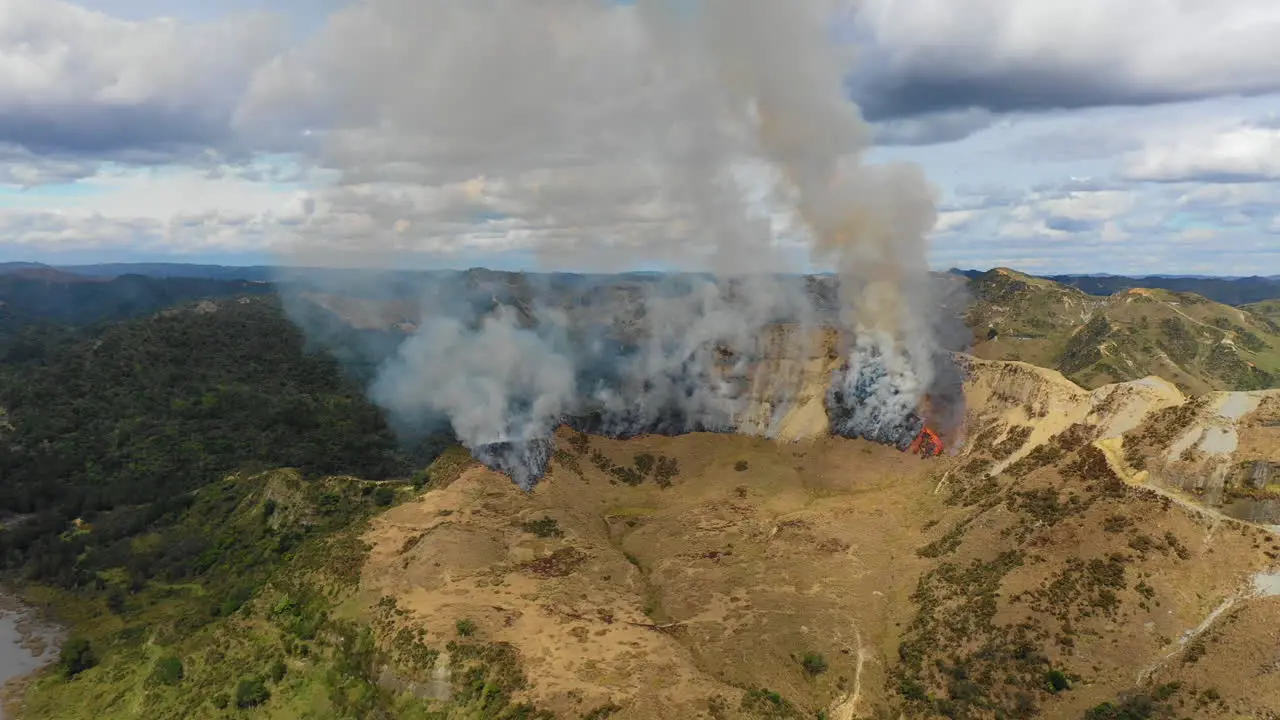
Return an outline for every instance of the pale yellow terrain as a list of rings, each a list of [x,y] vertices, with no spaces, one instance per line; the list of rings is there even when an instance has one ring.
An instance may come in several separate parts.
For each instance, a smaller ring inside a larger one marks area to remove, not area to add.
[[[1186,717],[1248,717],[1280,696],[1280,674],[1266,668],[1269,624],[1249,635],[1238,623],[1271,622],[1277,602],[1257,590],[1259,578],[1276,571],[1280,547],[1267,529],[1228,519],[1131,465],[1140,455],[1158,466],[1163,449],[1135,439],[1189,403],[1171,384],[1152,378],[1085,391],[1054,372],[1023,364],[966,359],[969,439],[945,457],[924,459],[870,443],[832,438],[802,404],[786,441],[706,434],[616,441],[561,431],[550,472],[530,494],[477,465],[466,466],[454,480],[376,518],[365,537],[372,549],[361,580],[360,603],[369,608],[390,597],[398,609],[384,635],[403,627],[422,629],[433,648],[457,638],[457,621],[474,621],[474,641],[513,645],[529,681],[523,699],[568,718],[616,703],[615,718],[780,717],[931,717],[923,705],[903,703],[904,676],[941,701],[957,691],[931,663],[962,659],[983,682],[984,702],[1010,709],[1031,698],[1045,717],[1078,717],[1091,706],[1177,679]],[[1258,414],[1279,407],[1271,393],[1209,397],[1169,442],[1199,423],[1207,434],[1237,412],[1238,457],[1275,456],[1272,432]],[[599,462],[628,465],[641,453],[676,460],[679,468],[668,488],[651,480],[629,487],[600,469]],[[761,715],[746,693],[754,688],[777,692],[794,714]],[[813,384],[830,371],[825,360],[783,368],[775,377]],[[1042,660],[1002,660],[980,649],[1013,647],[1025,631]],[[447,653],[435,678],[409,685],[425,696],[448,697]],[[1037,689],[1050,666],[1074,677],[1072,690],[1055,694]],[[1227,664],[1183,661],[1198,639]],[[829,667],[817,675],[804,672],[804,654],[819,653]],[[550,517],[557,532],[541,538],[525,524]],[[951,568],[1003,568],[950,579]],[[903,670],[912,653],[924,653],[921,670]],[[1221,698],[1197,707],[1191,689]],[[1237,655],[1215,643],[1235,643],[1248,650]]]

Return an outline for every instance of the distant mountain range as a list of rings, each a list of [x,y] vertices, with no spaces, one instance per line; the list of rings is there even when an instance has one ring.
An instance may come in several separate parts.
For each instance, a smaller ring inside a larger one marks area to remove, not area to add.
[[[0,346],[24,327],[35,324],[50,323],[72,326],[82,326],[151,314],[173,305],[197,299],[275,293],[275,286],[263,281],[225,280],[196,277],[154,277],[138,274],[126,274],[113,277],[84,275],[46,266],[10,263],[0,268]]]
[[[0,263],[0,276],[11,275],[68,282],[81,278],[104,280],[130,275],[158,278],[190,278],[210,280],[259,282],[292,281],[305,283],[341,279],[346,286],[367,276],[371,290],[379,294],[390,290],[387,285],[413,282],[427,275],[452,273],[452,271],[417,271],[397,270],[385,271],[265,266],[233,266],[174,263],[117,263],[54,266],[29,262]],[[1041,276],[1055,282],[1077,288],[1090,295],[1107,296],[1134,288],[1147,288],[1196,293],[1216,302],[1237,306],[1280,298],[1280,275],[1247,277],[1161,274],[1130,276],[1097,273],[1093,274],[1068,274]],[[985,273],[981,270],[952,268],[949,273],[972,279]]]

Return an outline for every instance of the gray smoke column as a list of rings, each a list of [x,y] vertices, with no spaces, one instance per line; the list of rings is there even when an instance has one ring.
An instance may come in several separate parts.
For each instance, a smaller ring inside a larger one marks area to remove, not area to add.
[[[558,268],[611,271],[651,266],[694,272],[655,280],[569,281],[569,290],[475,275],[420,289],[421,323],[378,374],[370,393],[405,428],[444,418],[476,456],[528,486],[542,473],[552,431],[561,422],[613,435],[736,429],[744,414],[746,377],[768,329],[782,322],[804,329],[836,325],[846,340],[844,367],[833,376],[826,406],[835,432],[900,445],[923,423],[917,412],[926,394],[936,407],[955,403],[954,376],[940,373],[933,293],[925,259],[926,236],[936,222],[931,189],[916,166],[866,164],[873,134],[844,90],[849,54],[831,40],[842,5],[831,0],[643,0],[631,4],[577,0],[363,0],[337,13],[311,45],[263,67],[236,119],[246,126],[307,122],[323,127],[314,160],[336,179],[314,198],[285,259],[295,264],[401,264],[428,253],[448,263],[521,253]],[[810,267],[836,272],[838,303],[828,309],[796,274]]]

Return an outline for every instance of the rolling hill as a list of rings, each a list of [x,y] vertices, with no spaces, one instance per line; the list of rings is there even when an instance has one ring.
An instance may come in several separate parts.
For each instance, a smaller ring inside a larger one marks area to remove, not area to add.
[[[1223,304],[1240,305],[1280,297],[1280,277],[1233,277],[1153,276],[1131,277],[1104,275],[1058,275],[1047,277],[1051,280],[1078,288],[1087,293],[1098,295],[1110,295],[1136,288],[1162,289],[1178,293],[1191,293],[1203,296]]]
[[[19,718],[408,718],[421,720],[943,718],[1265,718],[1280,699],[1280,390],[1209,391],[1233,379],[1210,360],[1219,345],[1264,368],[1248,334],[1269,345],[1275,334],[1261,317],[1195,297],[1148,290],[1097,298],[1049,281],[998,270],[974,279],[973,323],[987,357],[1024,352],[1088,382],[1024,362],[962,355],[967,438],[940,457],[922,457],[874,443],[832,437],[820,405],[835,358],[824,341],[806,358],[780,336],[749,369],[748,396],[762,406],[779,393],[807,398],[776,430],[786,440],[708,433],[620,440],[560,428],[549,474],[529,493],[458,448],[413,455],[396,449],[383,417],[316,347],[338,350],[413,329],[415,308],[326,295],[296,296],[324,336],[306,343],[273,298],[247,297],[196,302],[93,330],[92,336],[50,346],[40,358],[0,358],[0,455],[6,480],[0,557],[29,600],[56,610],[72,631],[69,652],[28,688]],[[519,300],[528,289],[506,276],[464,273],[458,279]],[[353,350],[345,362],[369,363],[388,348]],[[601,303],[626,303],[626,287],[601,290]],[[1170,379],[1139,376],[1146,366]]]
[[[140,275],[123,275],[109,279],[89,277],[42,266],[13,268],[0,274],[0,331],[12,332],[31,324],[85,325],[146,315],[174,305],[196,299],[273,293],[275,289],[267,283],[189,278],[157,278]]]
[[[1243,309],[1260,317],[1268,319],[1275,323],[1280,327],[1280,299],[1271,299],[1242,306]]]
[[[70,680],[50,675],[32,689],[24,716],[40,718],[221,717],[233,703],[242,717],[577,718],[1016,718],[1256,718],[1280,704],[1275,629],[1280,622],[1280,537],[1263,527],[1233,519],[1167,482],[1162,459],[1191,432],[1228,467],[1260,453],[1280,467],[1277,393],[1244,393],[1188,399],[1170,384],[1150,379],[1086,391],[1052,371],[1024,364],[973,359],[967,362],[970,440],[956,455],[926,460],[869,443],[828,437],[819,429],[792,444],[739,436],[705,434],[620,441],[563,430],[550,474],[529,494],[457,451],[446,452],[421,477],[418,489],[392,484],[400,503],[361,522],[310,537],[235,610],[187,629],[181,617],[201,596],[155,584],[126,597],[124,611],[93,623],[89,636],[103,658]],[[350,477],[315,482],[277,471],[231,477],[186,512],[190,524],[227,512],[221,525],[257,543],[324,517],[324,494],[370,485]],[[172,657],[183,667],[180,677],[157,680],[161,660]],[[637,482],[620,483],[610,467],[643,467]],[[1238,433],[1240,456],[1216,439],[1222,427]]]
[[[1280,326],[1267,318],[1242,309],[1219,304],[1197,295],[1150,289],[1130,289],[1105,298],[1087,295],[1079,289],[999,268],[971,279],[970,286],[974,299],[966,317],[975,334],[975,354],[982,358],[1021,360],[1057,369],[1086,388],[1158,374],[1187,391],[1266,388],[1280,383]]]

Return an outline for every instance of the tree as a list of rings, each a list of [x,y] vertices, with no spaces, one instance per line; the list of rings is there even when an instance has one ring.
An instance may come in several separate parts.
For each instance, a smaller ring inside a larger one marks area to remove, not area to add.
[[[59,664],[66,678],[73,678],[82,672],[97,665],[98,660],[88,639],[81,637],[69,639],[60,651]]]
[[[267,702],[270,698],[270,693],[261,677],[256,676],[248,678],[244,678],[240,680],[236,688],[235,701],[237,707],[243,709],[259,706]]]
[[[158,682],[165,685],[176,685],[180,683],[184,677],[184,669],[183,664],[180,659],[175,656],[164,656],[157,660],[153,673],[153,678]]]

